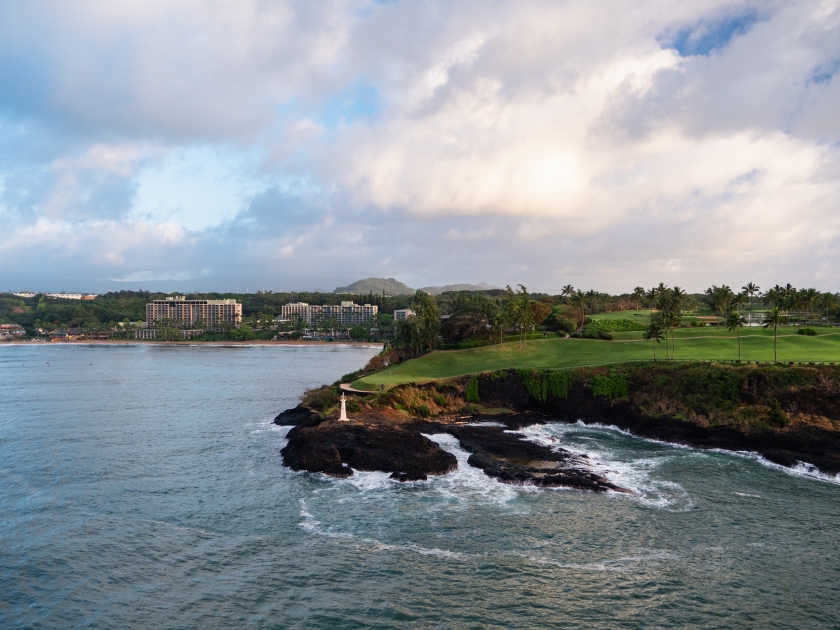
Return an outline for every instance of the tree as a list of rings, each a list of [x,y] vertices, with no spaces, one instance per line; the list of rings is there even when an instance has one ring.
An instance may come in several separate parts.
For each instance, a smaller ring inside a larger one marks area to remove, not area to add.
[[[522,346],[523,340],[523,336],[528,329],[533,325],[534,319],[533,311],[531,307],[531,303],[527,289],[523,284],[518,285],[516,312],[516,318],[517,324],[520,330],[520,349]]]
[[[638,286],[633,290],[632,296],[635,300],[637,304],[637,308],[639,311],[642,307],[643,301],[645,298],[645,288]]]
[[[670,292],[666,292],[666,310],[668,313],[668,322],[671,331],[672,349],[672,358],[675,358],[675,338],[674,329],[681,324],[682,310],[682,305],[686,295],[686,292],[676,285]]]
[[[440,332],[440,311],[434,297],[426,292],[418,290],[414,297],[413,308],[416,314],[418,329],[420,348],[425,348],[432,349],[436,343]]]
[[[742,287],[742,291],[749,297],[750,303],[750,324],[752,321],[752,316],[754,308],[754,298],[759,294],[760,288],[759,286],[752,282],[749,282],[748,284]]]
[[[739,313],[732,312],[727,319],[727,327],[730,332],[734,330],[737,331],[738,337],[738,360],[740,363],[741,357],[740,329],[746,322],[745,318]]]
[[[579,308],[581,312],[581,322],[580,326],[577,330],[582,330],[585,319],[585,312],[584,310],[586,302],[586,295],[582,291],[578,290],[571,296],[570,301],[570,305],[576,308]]]
[[[781,309],[777,306],[776,306],[765,314],[765,322],[763,327],[766,328],[772,326],[774,330],[774,363],[777,362],[777,328],[785,323],[787,318],[782,315]]]
[[[820,296],[819,303],[821,309],[825,316],[826,325],[829,325],[829,313],[836,308],[838,301],[836,295],[827,291]]]
[[[562,288],[561,295],[565,297],[570,304],[571,299],[575,292],[574,286],[567,284]]]
[[[658,318],[653,318],[643,334],[643,338],[646,340],[650,340],[655,342],[653,346],[654,360],[656,360],[656,345],[660,343],[663,338],[663,330],[661,324],[658,320]]]

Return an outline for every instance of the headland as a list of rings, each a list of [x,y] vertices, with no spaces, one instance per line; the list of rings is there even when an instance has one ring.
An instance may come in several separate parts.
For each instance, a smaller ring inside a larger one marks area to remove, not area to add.
[[[501,482],[604,491],[623,490],[592,470],[586,457],[557,445],[536,444],[515,432],[529,425],[556,422],[602,423],[640,437],[698,448],[754,452],[772,462],[788,467],[805,466],[829,475],[840,475],[840,365],[777,365],[661,362],[561,369],[513,368],[418,383],[403,384],[367,394],[348,393],[350,423],[337,422],[338,383],[309,391],[298,408],[281,413],[275,422],[294,426],[282,454],[284,463],[292,468],[344,477],[355,469],[389,471],[396,480],[411,481],[449,472],[458,463],[427,436],[444,433],[454,436],[470,455],[468,462]]]

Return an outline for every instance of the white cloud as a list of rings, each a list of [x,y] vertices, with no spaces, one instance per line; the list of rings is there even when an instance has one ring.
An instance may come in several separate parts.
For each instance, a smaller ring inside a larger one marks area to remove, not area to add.
[[[69,6],[34,2],[9,6],[0,29],[0,104],[7,138],[0,141],[0,212],[12,227],[0,236],[0,266],[21,270],[14,257],[33,247],[45,253],[36,264],[59,261],[74,273],[134,279],[260,273],[369,275],[385,261],[419,285],[463,279],[538,283],[587,282],[615,290],[662,277],[684,284],[735,281],[721,275],[782,273],[832,283],[827,271],[838,257],[840,185],[840,4],[827,0],[791,3],[738,0],[607,2],[522,0],[489,4],[475,0],[442,3],[304,2],[236,2],[126,3],[92,2]],[[360,106],[342,94],[364,85],[370,102]],[[702,53],[683,57],[669,43],[683,40]],[[327,111],[335,98],[341,102],[340,115]]]

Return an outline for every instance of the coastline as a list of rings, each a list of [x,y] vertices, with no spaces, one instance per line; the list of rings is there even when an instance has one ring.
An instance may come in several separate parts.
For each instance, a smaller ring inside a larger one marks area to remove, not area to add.
[[[292,469],[346,476],[354,469],[392,472],[401,480],[412,480],[423,474],[446,474],[412,463],[410,434],[450,433],[471,454],[468,464],[503,482],[617,491],[592,473],[586,462],[560,448],[539,450],[507,432],[536,424],[580,422],[615,428],[635,437],[694,448],[756,454],[771,463],[791,469],[803,467],[829,477],[840,476],[840,368],[833,366],[774,366],[678,365],[635,365],[565,370],[509,369],[425,383],[403,384],[386,391],[362,393],[336,384],[308,392],[299,406],[280,413],[274,423],[295,426],[288,436],[290,447],[282,453],[284,464]],[[339,394],[346,395],[349,423],[337,422]]]
[[[368,347],[384,347],[383,342],[335,341],[331,342],[291,340],[285,341],[273,341],[259,340],[237,341],[230,340],[220,341],[175,341],[131,340],[84,340],[53,342],[37,342],[17,340],[0,343],[0,348],[5,345],[46,346],[52,347],[70,345],[151,345],[196,347],[204,345],[211,346],[333,346]]]

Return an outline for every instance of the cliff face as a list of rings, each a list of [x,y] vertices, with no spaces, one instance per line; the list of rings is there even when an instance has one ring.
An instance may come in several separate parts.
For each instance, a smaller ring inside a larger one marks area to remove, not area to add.
[[[530,377],[521,370],[477,376],[478,395],[482,403],[519,410],[537,410],[556,420],[613,425],[639,436],[697,447],[757,452],[771,461],[787,466],[806,462],[829,474],[840,474],[840,372],[833,367],[751,367],[677,365],[578,370],[560,396],[554,396],[543,387],[548,374],[532,371]]]
[[[616,426],[638,436],[697,447],[757,452],[772,462],[791,467],[805,462],[828,474],[840,474],[840,369],[833,366],[740,366],[709,364],[639,364],[570,370],[507,370],[422,385],[405,385],[366,396],[352,396],[351,422],[337,422],[333,388],[325,387],[306,398],[322,405],[316,410],[303,406],[281,413],[274,422],[294,426],[282,454],[284,463],[296,470],[322,472],[339,477],[352,475],[352,469],[385,471],[401,482],[425,479],[426,475],[445,474],[457,468],[457,459],[424,435],[449,432],[471,455],[467,463],[504,482],[567,487],[599,491],[622,490],[592,472],[586,460],[562,449],[539,446],[507,431],[538,423],[582,421]],[[479,420],[490,420],[503,426],[476,426]]]

